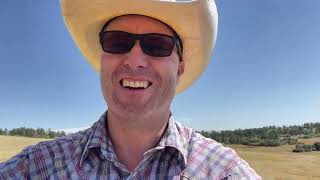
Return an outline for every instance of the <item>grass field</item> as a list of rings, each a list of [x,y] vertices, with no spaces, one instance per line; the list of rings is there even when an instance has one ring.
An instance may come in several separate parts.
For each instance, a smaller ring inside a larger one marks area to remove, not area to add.
[[[8,136],[1,136],[0,134],[0,162],[2,162],[8,159],[21,151],[24,147],[34,144],[38,143],[38,142],[47,140],[49,139],[31,138],[24,137]]]
[[[228,147],[232,147],[240,156],[248,162],[253,169],[266,180],[320,180],[320,152],[318,151],[299,153],[292,153],[292,149],[294,148],[294,145],[287,145],[276,147],[257,147],[238,145],[233,145]],[[320,138],[318,136],[317,138],[303,139],[299,139],[299,141],[308,144],[312,144],[316,141],[320,142]]]
[[[239,145],[233,145],[228,147],[232,147],[240,156],[248,162],[253,169],[266,180],[320,180],[320,152],[292,153],[293,145],[287,145],[276,147],[255,147]],[[22,137],[0,136],[0,162],[7,160],[10,157],[21,151],[25,146],[33,144],[47,139],[26,138]],[[313,138],[309,139],[298,140],[305,143],[311,144],[315,141],[320,141],[320,138]]]

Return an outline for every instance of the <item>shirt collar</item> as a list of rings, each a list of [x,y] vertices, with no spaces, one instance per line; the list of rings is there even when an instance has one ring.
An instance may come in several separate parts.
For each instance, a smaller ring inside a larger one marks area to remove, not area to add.
[[[108,137],[108,133],[106,129],[107,111],[100,117],[100,119],[90,128],[92,129],[80,159],[80,166],[82,165],[84,160],[86,159],[92,148],[99,148],[102,154],[108,159],[112,161],[116,158],[110,138]],[[165,132],[160,140],[158,146],[154,149],[162,149],[166,147],[171,147],[177,149],[182,155],[185,165],[187,162],[187,157],[189,140],[192,133],[188,129],[184,127],[179,123],[175,121],[173,116],[171,115],[168,122],[168,125]]]
[[[157,147],[172,147],[176,149],[182,154],[185,165],[187,162],[188,147],[189,141],[191,134],[191,132],[180,124],[180,123],[175,121],[173,116],[170,116],[167,129],[165,133],[161,139]]]
[[[91,126],[92,130],[87,141],[84,149],[80,159],[80,164],[81,166],[84,160],[85,160],[90,152],[91,149],[96,148],[100,149],[100,151],[107,159],[114,160],[114,158],[116,158],[115,154],[113,150],[112,144],[108,136],[108,134],[106,128],[107,114],[107,110],[92,127]]]

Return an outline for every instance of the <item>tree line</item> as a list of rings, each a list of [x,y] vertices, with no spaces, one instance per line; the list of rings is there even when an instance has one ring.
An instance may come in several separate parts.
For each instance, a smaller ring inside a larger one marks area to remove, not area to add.
[[[317,136],[320,136],[320,123],[306,123],[302,125],[282,126],[283,127],[272,126],[268,126],[260,128],[240,129],[234,130],[214,131],[216,130],[208,131],[202,131],[198,132],[206,137],[211,138],[221,143],[228,144],[238,144],[260,146],[279,146],[285,144],[294,144],[298,143],[297,138],[309,138]]]
[[[46,129],[40,128],[35,129],[31,128],[21,127],[20,128],[16,128],[9,130],[5,128],[5,129],[0,128],[0,135],[4,135],[19,136],[29,137],[38,138],[48,138],[52,139],[53,138],[65,136],[67,134],[63,131],[54,131],[50,129],[44,130]]]
[[[277,146],[285,144],[297,144],[297,138],[309,138],[317,136],[320,136],[320,123],[305,123],[302,125],[284,126],[280,127],[274,126],[268,126],[260,128],[240,129],[235,130],[211,131],[202,131],[198,132],[206,137],[211,138],[221,143],[228,144],[238,144],[260,146]],[[46,130],[42,128],[33,129],[33,128],[20,127],[9,130],[0,128],[0,135],[5,135],[20,136],[40,138],[54,138],[64,136],[67,134],[63,131],[54,131],[50,129]]]

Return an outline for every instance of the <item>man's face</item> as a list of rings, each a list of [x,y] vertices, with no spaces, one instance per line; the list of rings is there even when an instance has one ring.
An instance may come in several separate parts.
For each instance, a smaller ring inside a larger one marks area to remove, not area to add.
[[[177,54],[177,48],[175,47],[171,55],[167,57],[154,57],[144,54],[138,41],[137,40],[130,52],[123,54],[113,54],[104,52],[101,56],[100,81],[103,94],[108,106],[109,111],[120,113],[139,115],[146,115],[151,113],[162,112],[170,109],[170,104],[175,94],[175,89],[184,69],[184,62],[179,62],[179,58]],[[106,31],[115,30],[138,34],[155,33],[159,33],[172,36],[173,34],[169,28],[161,22],[154,19],[143,16],[133,15],[119,17],[112,21],[105,30]],[[124,85],[133,85],[149,85],[145,88],[132,88],[124,87]]]

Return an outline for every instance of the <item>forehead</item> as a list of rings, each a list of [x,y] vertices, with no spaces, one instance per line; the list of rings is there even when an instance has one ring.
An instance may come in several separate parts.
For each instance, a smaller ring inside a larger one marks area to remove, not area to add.
[[[132,33],[142,34],[147,33],[161,33],[169,35],[173,35],[173,33],[169,26],[162,22],[156,19],[150,17],[139,15],[126,15],[115,18],[111,21],[106,28],[106,30],[117,30],[126,31]]]

